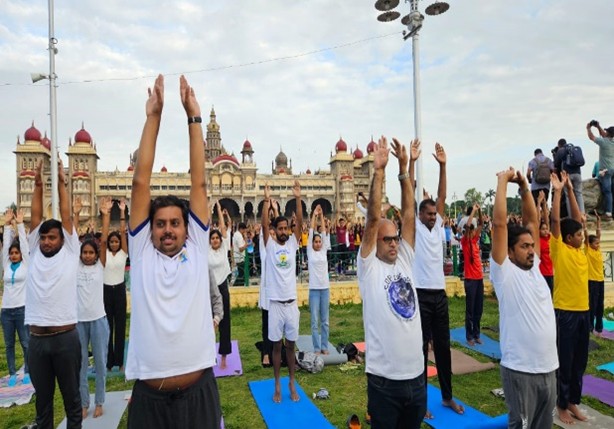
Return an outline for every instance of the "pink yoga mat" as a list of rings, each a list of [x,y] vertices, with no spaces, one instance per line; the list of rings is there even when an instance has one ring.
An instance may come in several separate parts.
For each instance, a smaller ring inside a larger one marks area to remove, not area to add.
[[[237,340],[231,340],[231,354],[227,355],[226,359],[227,367],[224,369],[220,369],[219,364],[221,361],[221,355],[217,354],[217,365],[213,369],[215,377],[237,376],[243,374],[242,368],[242,364],[239,351],[239,346]],[[216,343],[216,350],[220,349],[219,348],[219,343]]]
[[[614,332],[609,331],[605,330],[603,330],[602,333],[602,337],[610,340],[614,340]]]
[[[602,402],[611,406],[614,406],[614,383],[610,381],[595,377],[591,375],[585,375],[583,378],[583,386],[582,391],[583,395],[587,395],[595,398]]]

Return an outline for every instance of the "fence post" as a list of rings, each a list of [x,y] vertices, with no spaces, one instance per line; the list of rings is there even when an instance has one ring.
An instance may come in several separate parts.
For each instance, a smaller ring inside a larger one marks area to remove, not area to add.
[[[453,272],[454,276],[458,276],[458,246],[453,244],[452,249],[453,268]]]
[[[249,261],[250,255],[247,250],[247,248],[245,249],[244,264],[244,286],[247,287],[249,286],[249,273],[250,275],[249,266],[250,268]]]

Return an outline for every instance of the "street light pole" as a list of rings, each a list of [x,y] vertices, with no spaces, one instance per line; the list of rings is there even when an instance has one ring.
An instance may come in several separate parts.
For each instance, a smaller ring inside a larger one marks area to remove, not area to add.
[[[54,36],[54,0],[48,0],[49,18],[49,74],[50,104],[50,117],[51,139],[52,143],[51,148],[51,196],[52,218],[59,219],[58,207],[59,205],[58,180],[58,165],[57,124],[56,77],[55,68],[55,56],[58,50],[55,45],[58,43]]]

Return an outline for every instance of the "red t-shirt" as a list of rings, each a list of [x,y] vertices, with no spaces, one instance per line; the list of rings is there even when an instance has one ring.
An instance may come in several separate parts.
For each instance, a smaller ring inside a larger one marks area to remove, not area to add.
[[[549,242],[550,238],[550,235],[543,237],[540,234],[540,263],[539,267],[540,271],[543,276],[553,276],[553,266],[552,261],[550,255],[550,246]]]
[[[464,260],[464,278],[472,280],[478,280],[483,279],[483,273],[480,250],[478,243],[480,238],[477,234],[474,238],[470,238],[466,235],[463,235],[461,239],[461,244]]]

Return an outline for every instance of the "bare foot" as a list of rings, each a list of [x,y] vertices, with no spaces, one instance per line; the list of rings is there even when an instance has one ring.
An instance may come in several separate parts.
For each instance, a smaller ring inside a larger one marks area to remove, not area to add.
[[[483,344],[483,342],[480,338],[476,338],[475,341],[477,344]]]
[[[428,410],[427,410],[425,414],[424,419],[429,419],[429,420],[434,418],[433,414]]]
[[[315,351],[315,353],[314,351],[315,355],[319,355],[322,353],[319,351]]]
[[[467,344],[471,346],[475,346],[475,341],[473,340],[467,340]]]
[[[582,413],[577,404],[572,404],[571,402],[568,406],[568,411],[577,419],[584,422],[588,420],[587,416]]]
[[[571,414],[568,409],[561,409],[561,408],[557,406],[557,410],[558,416],[561,421],[566,424],[575,424],[575,422]]]
[[[119,367],[119,372],[123,373],[124,371],[124,365],[123,365]]]
[[[293,382],[290,382],[289,384],[290,396],[292,401],[297,402],[298,402],[300,398],[295,388],[295,386]]]
[[[281,395],[281,388],[278,380],[276,380],[275,383],[275,390],[273,398],[273,401],[276,403],[281,403],[282,396]]]
[[[464,408],[462,405],[458,404],[453,400],[455,399],[452,399],[448,400],[442,400],[442,402],[443,406],[451,408],[458,414],[464,414]]]
[[[219,365],[222,370],[227,368],[226,355],[222,355],[221,360],[221,361],[220,365]]]
[[[600,332],[594,331],[594,333],[595,337],[599,338],[603,338],[603,336],[602,332]]]
[[[329,355],[329,351],[327,350],[323,350],[320,352],[324,355]]]
[[[268,354],[264,354],[262,361],[262,365],[270,365],[270,362]]]
[[[96,405],[95,410],[93,414],[94,419],[95,418],[99,417],[103,415],[103,409],[102,405]]]
[[[88,407],[83,407],[82,410],[82,418],[85,419],[87,418],[88,414]]]

